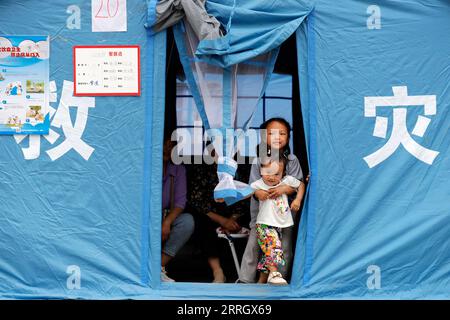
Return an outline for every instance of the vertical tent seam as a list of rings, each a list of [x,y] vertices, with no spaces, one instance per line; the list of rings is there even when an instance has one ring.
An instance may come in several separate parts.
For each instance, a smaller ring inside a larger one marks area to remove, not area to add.
[[[311,164],[310,171],[311,173],[309,189],[309,200],[306,233],[306,237],[305,270],[303,277],[303,281],[304,285],[308,285],[310,281],[313,261],[313,255],[314,235],[316,200],[317,160],[316,114],[315,83],[315,51],[314,22],[314,9],[307,18],[307,49],[308,81],[309,109],[310,142],[310,150]]]

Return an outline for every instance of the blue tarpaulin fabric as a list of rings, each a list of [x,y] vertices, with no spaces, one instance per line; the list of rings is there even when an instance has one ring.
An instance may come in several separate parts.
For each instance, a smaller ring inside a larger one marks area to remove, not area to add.
[[[302,274],[299,284],[321,288],[317,295],[352,296],[385,296],[411,298],[445,298],[450,286],[450,241],[448,237],[450,218],[450,141],[448,137],[450,126],[450,41],[442,41],[450,33],[450,5],[448,1],[383,1],[372,7],[370,2],[346,1],[338,6],[331,2],[319,1],[314,11],[297,34],[302,105],[307,124],[311,170],[310,192],[300,234],[305,234],[296,245],[305,248],[304,259],[295,266]],[[371,276],[378,276],[378,283]]]
[[[35,136],[40,143],[35,159],[25,160],[23,152],[33,144],[31,135],[18,144],[12,136],[2,137],[0,141],[0,279],[0,296],[4,298],[50,298],[73,297],[91,298],[135,296],[141,294],[146,286],[142,282],[141,269],[143,244],[142,215],[144,176],[144,149],[147,112],[145,105],[149,91],[144,85],[141,97],[111,97],[95,98],[95,106],[89,108],[85,127],[81,139],[94,150],[87,161],[73,148],[53,161],[47,152],[64,143],[67,138],[64,128],[50,127],[60,137],[52,144],[43,136]],[[77,45],[95,45],[110,44],[114,45],[137,44],[141,46],[141,60],[147,62],[145,20],[147,3],[140,1],[128,1],[128,28],[128,33],[91,33],[91,1],[83,1],[74,6],[74,1],[22,1],[2,0],[0,4],[0,35],[32,35],[41,34],[50,36],[50,80],[56,82],[56,102],[50,103],[58,111],[65,81],[73,81],[72,46]],[[81,288],[72,290],[66,283],[79,270],[81,274]],[[71,122],[80,124],[81,112],[76,105],[70,105]],[[66,25],[75,26],[77,11],[81,17],[80,29],[69,29]],[[147,68],[144,63],[142,67],[143,78],[148,77]],[[69,92],[74,86],[68,83]]]
[[[448,137],[450,122],[450,42],[446,41],[450,32],[450,5],[447,0],[373,1],[346,0],[338,5],[332,1],[316,0],[313,9],[290,10],[290,17],[304,20],[296,26],[301,100],[311,173],[308,194],[301,218],[291,283],[283,288],[257,285],[176,283],[160,285],[162,139],[164,120],[165,33],[152,34],[144,28],[147,10],[151,18],[156,0],[128,1],[128,32],[92,33],[90,23],[91,1],[79,2],[81,29],[67,29],[67,20],[74,13],[73,1],[22,1],[2,0],[0,4],[0,35],[50,34],[50,80],[56,81],[57,101],[63,96],[64,81],[73,81],[72,45],[137,44],[141,46],[142,97],[95,97],[95,107],[90,107],[82,140],[95,150],[86,159],[74,148],[54,159],[47,153],[65,141],[65,131],[58,127],[50,126],[60,137],[39,137],[39,156],[25,161],[24,152],[37,138],[27,137],[21,142],[7,136],[0,136],[0,298],[26,298],[183,299],[296,299],[300,298],[417,299],[447,298],[450,290],[450,240],[447,233],[450,220],[450,141]],[[251,47],[252,37],[258,37],[258,24],[251,24],[243,35],[243,53]],[[263,3],[275,13],[281,1],[247,1],[256,8]],[[72,121],[77,119],[78,106],[70,106]],[[210,11],[219,10],[219,1],[210,1]],[[271,43],[274,38],[260,39],[258,44]],[[72,276],[78,272],[81,277],[79,286]],[[58,112],[58,101],[50,105]],[[271,28],[261,23],[266,31]]]
[[[313,8],[313,0],[286,0],[264,1],[229,0],[208,0],[206,8],[208,13],[216,17],[226,28],[228,34],[218,39],[201,41],[197,49],[197,56],[210,63],[225,67],[248,60],[278,47],[294,33],[308,14]]]

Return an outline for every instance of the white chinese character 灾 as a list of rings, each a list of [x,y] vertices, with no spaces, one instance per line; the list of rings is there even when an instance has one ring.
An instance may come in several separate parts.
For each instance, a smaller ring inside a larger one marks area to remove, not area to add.
[[[391,156],[397,149],[401,145],[412,155],[424,163],[431,165],[439,152],[426,148],[416,142],[411,136],[407,129],[406,123],[407,113],[407,107],[412,106],[424,106],[424,115],[428,116],[436,114],[436,95],[408,96],[407,87],[405,86],[392,87],[394,95],[381,97],[364,97],[365,107],[365,117],[375,117],[375,127],[373,132],[373,136],[386,139],[388,124],[388,118],[376,115],[376,107],[403,107],[393,109],[392,134],[384,146],[364,158],[370,169],[376,166]],[[420,115],[411,134],[419,137],[423,136],[431,120],[427,117]]]

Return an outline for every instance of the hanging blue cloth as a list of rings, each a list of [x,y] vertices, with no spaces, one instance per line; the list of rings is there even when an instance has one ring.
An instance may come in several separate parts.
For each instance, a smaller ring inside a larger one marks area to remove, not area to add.
[[[191,36],[185,36],[182,25],[177,25],[174,29],[175,37],[186,76],[200,115],[206,129],[215,128],[221,128],[221,130],[236,129],[234,124],[238,109],[242,115],[239,102],[232,99],[240,93],[231,91],[233,86],[237,90],[236,80],[230,74],[237,75],[230,68],[238,70],[243,67],[237,65],[248,63],[254,58],[264,55],[269,55],[260,61],[252,62],[262,64],[265,69],[262,73],[266,75],[261,89],[253,93],[261,97],[271,75],[279,46],[296,31],[307,15],[311,12],[313,7],[312,2],[307,0],[259,1],[255,2],[234,0],[218,1],[211,0],[206,3],[207,14],[214,16],[226,29],[226,35],[222,37],[209,37],[197,43]],[[219,200],[223,199],[227,204],[231,204],[251,194],[250,188],[246,185],[237,184],[233,179],[233,166],[227,167],[233,160],[235,148],[228,148],[231,142],[227,141],[221,154],[224,158],[223,166],[229,168],[223,172],[219,171],[219,183],[215,190],[215,198]],[[205,78],[207,73],[221,75],[223,84],[223,91],[219,91],[214,94],[202,91],[212,86],[205,84],[209,81],[217,81],[216,77]],[[222,96],[221,101],[214,101],[207,96]],[[245,130],[254,112],[255,104],[244,127]],[[189,48],[194,50],[189,53],[184,42],[185,37],[190,44]],[[215,70],[218,66],[224,70]],[[214,120],[219,115],[222,119]],[[197,28],[188,27],[193,30]]]
[[[227,35],[218,39],[201,41],[197,49],[196,55],[204,61],[213,64],[225,67],[250,59],[278,47],[294,33],[313,8],[313,0],[283,0],[261,1],[235,0],[208,0],[206,6],[208,13],[216,17],[227,28]]]
[[[219,156],[218,171],[219,182],[214,191],[214,198],[219,201],[230,205],[247,197],[253,193],[253,189],[245,183],[234,180],[237,164],[233,159],[237,149],[237,145],[243,131],[236,131],[237,116],[240,112],[244,123],[242,129],[247,130],[260,99],[263,95],[272,74],[278,52],[278,48],[256,58],[225,68],[203,62],[195,58],[195,50],[198,46],[198,40],[195,32],[187,20],[176,25],[173,29],[176,42],[183,68],[198,111],[208,136],[216,142],[215,148]],[[251,88],[252,98],[245,95],[241,88]]]

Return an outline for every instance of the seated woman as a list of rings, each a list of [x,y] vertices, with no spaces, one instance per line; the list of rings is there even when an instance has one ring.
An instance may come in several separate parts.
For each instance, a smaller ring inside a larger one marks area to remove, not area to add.
[[[164,144],[163,153],[163,173],[162,204],[163,215],[162,224],[162,251],[161,262],[162,266],[161,271],[161,281],[166,282],[174,282],[174,280],[167,276],[165,268],[168,263],[177,253],[189,239],[194,230],[194,221],[192,215],[183,212],[186,204],[186,173],[184,165],[176,165],[171,162],[171,153],[175,143],[170,140],[166,140]]]
[[[208,263],[212,271],[214,279],[213,283],[223,283],[227,281],[222,268],[219,257],[220,249],[220,241],[217,235],[216,229],[221,226],[224,231],[230,233],[238,232],[242,227],[236,220],[237,217],[243,217],[248,215],[249,205],[249,201],[241,201],[232,206],[228,206],[224,203],[217,203],[214,199],[214,189],[218,183],[217,170],[217,164],[210,165],[203,163],[200,165],[195,165],[191,166],[188,172],[189,184],[189,195],[188,200],[189,206],[193,213],[195,222],[195,229],[194,236],[203,254],[207,257]]]

